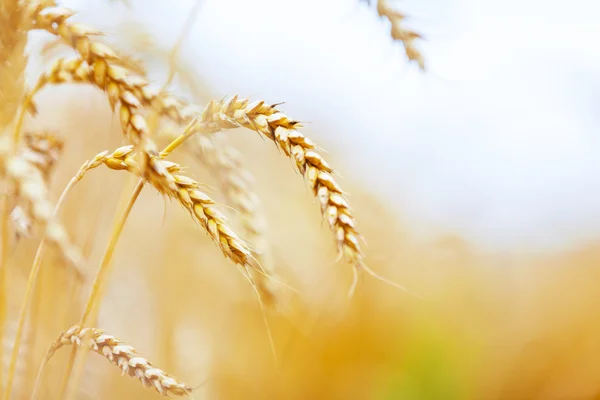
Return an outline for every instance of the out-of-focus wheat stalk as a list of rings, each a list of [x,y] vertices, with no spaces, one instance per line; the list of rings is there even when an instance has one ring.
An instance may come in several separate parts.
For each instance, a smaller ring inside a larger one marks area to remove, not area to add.
[[[63,147],[63,140],[52,133],[53,132],[26,132],[24,136],[25,144],[21,150],[23,158],[29,161],[31,165],[35,166],[43,178],[47,186],[49,186],[49,181],[53,168],[59,157]],[[27,212],[19,202],[18,197],[12,199],[15,203],[10,214],[14,227],[16,239],[23,236],[30,237],[32,233],[33,222]]]
[[[39,274],[46,248],[47,236],[44,236],[39,245],[30,272],[19,316],[15,338],[10,363],[6,391],[4,398],[8,399],[11,393],[14,376],[19,359],[18,358],[23,330],[27,313],[32,296],[35,290]],[[96,158],[85,162],[74,177],[72,178],[64,189],[55,207],[51,218],[56,218],[61,209],[62,205],[75,185],[81,180],[87,171],[101,164]]]
[[[124,343],[114,336],[106,334],[95,328],[85,328],[80,325],[75,325],[60,335],[50,347],[42,363],[34,386],[33,399],[41,382],[43,369],[57,350],[66,345],[72,345],[85,350],[90,350],[106,358],[114,365],[120,368],[123,374],[127,374],[139,380],[144,387],[152,387],[163,396],[182,396],[189,395],[194,388],[189,386],[155,366],[144,358],[132,347]]]
[[[18,0],[5,0],[0,5],[0,105],[0,134],[4,134],[7,128],[13,119],[24,90],[24,71],[27,61],[24,51],[27,41],[27,31],[24,27],[25,6]],[[6,271],[8,258],[10,229],[9,224],[9,193],[4,193],[1,225],[1,249],[2,253],[0,257],[0,337],[4,337],[4,329],[6,322]],[[0,362],[0,391],[2,390],[4,377],[2,362]],[[3,361],[3,351],[0,345],[0,361]]]
[[[25,21],[26,9],[22,1],[16,0],[5,0],[0,5],[0,103],[2,107],[0,111],[0,130],[4,130],[12,121],[15,115],[24,91],[24,72],[27,62],[27,58],[24,51],[27,41],[27,29]]]
[[[423,39],[422,35],[410,29],[405,26],[406,15],[398,11],[389,4],[389,0],[377,0],[377,11],[379,16],[388,20],[391,24],[390,34],[394,40],[399,41],[403,44],[407,58],[411,61],[416,62],[421,70],[425,70],[425,61],[423,56],[415,45],[414,40]],[[369,0],[364,0],[369,4],[372,2]]]

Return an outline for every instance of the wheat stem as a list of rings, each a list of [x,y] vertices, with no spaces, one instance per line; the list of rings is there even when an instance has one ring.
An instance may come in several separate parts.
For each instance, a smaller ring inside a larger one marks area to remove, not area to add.
[[[140,179],[131,195],[127,205],[121,216],[115,225],[112,232],[110,241],[105,252],[91,290],[85,310],[81,319],[82,326],[90,320],[95,320],[95,316],[97,312],[98,306],[97,300],[102,294],[104,287],[103,285],[110,271],[109,266],[117,244],[128,217],[144,186],[144,181]]]
[[[190,395],[193,388],[180,381],[163,370],[158,368],[140,355],[135,349],[115,337],[95,328],[86,328],[80,325],[76,325],[60,335],[48,349],[45,359],[46,364],[58,349],[66,345],[72,345],[84,351],[92,351],[103,356],[120,369],[123,374],[127,374],[138,379],[144,387],[152,387],[160,394],[164,396],[181,396]]]
[[[84,327],[89,321],[94,325],[97,319],[100,302],[99,301],[103,293],[107,278],[111,270],[111,261],[119,239],[129,215],[144,186],[144,180],[140,179],[137,184],[129,199],[126,207],[114,225],[108,246],[105,251],[99,268],[96,274],[80,323]],[[85,357],[85,353],[80,355],[80,362],[75,365],[74,357],[71,358],[67,367],[66,380],[68,381],[73,369],[77,372],[70,391],[68,391],[66,397],[60,397],[70,399],[74,397],[79,376],[81,373]]]

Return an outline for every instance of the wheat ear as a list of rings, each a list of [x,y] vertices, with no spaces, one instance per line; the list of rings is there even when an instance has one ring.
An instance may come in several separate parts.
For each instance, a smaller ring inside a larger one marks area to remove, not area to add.
[[[77,247],[70,242],[64,226],[51,217],[54,207],[48,199],[49,196],[47,186],[42,174],[27,155],[29,153],[19,151],[14,156],[10,156],[10,144],[5,141],[0,145],[0,168],[9,180],[15,185],[18,197],[23,201],[23,206],[33,222],[43,227],[45,237],[52,243],[56,245],[67,260],[71,262],[80,276],[84,263],[84,258]]]
[[[62,151],[64,141],[50,132],[26,132],[24,136],[24,146],[21,151],[21,156],[29,161],[41,174],[47,186],[49,185],[49,181],[52,170]],[[17,204],[12,208],[11,214],[11,218],[15,227],[15,231],[17,239],[22,236],[27,237],[31,236],[32,222],[28,214],[21,205]],[[18,203],[18,198],[14,198],[15,202]]]
[[[144,358],[131,346],[124,343],[114,336],[107,334],[96,328],[85,328],[80,325],[76,325],[61,334],[49,348],[40,370],[41,372],[44,366],[51,358],[54,353],[63,346],[70,345],[87,350],[90,350],[104,357],[112,364],[118,367],[122,373],[138,379],[144,387],[152,387],[160,394],[164,396],[185,396],[190,394],[194,389],[160,369]],[[34,396],[39,386],[41,379],[41,374],[38,375],[34,389]]]
[[[379,275],[364,263],[364,254],[360,246],[360,235],[356,228],[355,220],[345,194],[334,178],[334,171],[317,151],[318,147],[296,129],[301,126],[299,122],[291,119],[277,109],[275,105],[269,105],[262,101],[251,102],[246,99],[239,99],[236,95],[219,101],[211,101],[204,109],[198,129],[206,127],[210,131],[240,127],[244,127],[257,132],[274,142],[281,151],[295,162],[297,169],[306,179],[321,207],[321,213],[334,233],[340,257],[345,256],[354,266],[354,280],[349,293],[351,297],[358,282],[358,273],[363,270],[381,281],[406,291],[404,287]]]
[[[172,193],[176,192],[177,188],[169,175],[159,176],[164,172],[161,166],[157,161],[157,151],[154,143],[148,138],[149,130],[145,118],[141,113],[141,104],[137,97],[128,89],[133,89],[135,85],[128,77],[126,71],[120,67],[110,65],[106,66],[106,79],[96,79],[96,69],[90,67],[88,63],[80,58],[73,59],[59,59],[54,62],[45,73],[40,76],[36,84],[29,93],[26,99],[26,103],[22,110],[28,109],[35,113],[36,108],[33,102],[33,96],[48,84],[58,84],[70,82],[91,83],[104,89],[102,82],[108,81],[116,85],[105,88],[112,106],[120,101],[121,121],[124,126],[134,126],[134,131],[144,138],[144,142],[148,147],[144,153],[149,171],[144,172],[149,179],[160,177],[154,180],[164,186],[160,190]],[[122,82],[118,85],[114,82]]]
[[[227,224],[227,219],[215,207],[215,202],[208,196],[199,190],[199,184],[185,175],[181,167],[177,164],[167,160],[161,159],[156,161],[164,171],[160,176],[147,175],[147,181],[161,193],[177,199],[180,204],[189,211],[193,218],[201,225],[220,248],[225,256],[240,265],[245,267],[251,265],[251,252],[244,243]],[[103,152],[94,157],[93,165],[103,164],[114,170],[126,170],[139,176],[139,169],[137,165],[133,146],[122,146],[111,153]],[[170,175],[177,186],[177,191],[173,192],[164,190],[165,185],[161,181],[163,175]]]
[[[425,64],[424,57],[416,47],[414,43],[416,39],[423,39],[422,35],[412,30],[405,27],[405,23],[406,15],[396,10],[390,5],[388,0],[377,0],[377,11],[380,17],[388,19],[391,24],[391,29],[390,33],[393,39],[400,42],[404,45],[405,53],[408,59],[417,63],[422,71],[425,69]]]
[[[97,31],[80,24],[71,23],[67,20],[74,14],[71,10],[63,8],[50,8],[40,7],[34,14],[34,25],[36,29],[43,29],[61,38],[75,50],[88,65],[91,69],[94,83],[107,93],[112,107],[119,105],[119,112],[122,129],[132,142],[141,152],[144,158],[144,168],[152,162],[152,156],[158,154],[157,146],[151,138],[146,119],[141,112],[141,103],[130,90],[137,85],[132,79],[127,79],[127,69],[117,66],[118,56],[113,50],[97,41],[92,40],[93,36],[103,35],[101,31]]]

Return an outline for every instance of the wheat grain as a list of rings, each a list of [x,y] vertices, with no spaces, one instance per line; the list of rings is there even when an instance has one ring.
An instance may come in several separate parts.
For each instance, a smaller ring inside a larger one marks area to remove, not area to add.
[[[84,328],[80,325],[76,325],[61,334],[50,347],[45,360],[49,360],[56,351],[63,346],[70,345],[91,350],[107,359],[112,364],[120,368],[122,373],[138,379],[144,387],[152,387],[160,394],[166,396],[182,396],[189,395],[193,389],[173,376],[158,368],[144,358],[131,346],[124,343],[114,336],[106,334],[95,328]]]

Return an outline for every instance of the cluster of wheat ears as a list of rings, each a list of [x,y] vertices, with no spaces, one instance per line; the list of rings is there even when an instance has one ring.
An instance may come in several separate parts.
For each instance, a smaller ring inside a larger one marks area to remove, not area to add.
[[[174,396],[190,395],[192,388],[151,363],[130,346],[96,328],[98,310],[110,270],[112,255],[129,214],[144,186],[149,185],[162,195],[178,202],[203,229],[225,257],[233,262],[255,290],[262,307],[282,310],[281,288],[286,285],[278,279],[269,256],[269,247],[262,234],[262,217],[258,212],[259,197],[252,192],[251,181],[234,151],[212,137],[217,132],[241,127],[256,132],[274,143],[280,152],[291,159],[317,199],[323,217],[332,232],[340,255],[354,267],[355,277],[350,293],[354,291],[360,270],[391,284],[396,284],[379,276],[365,264],[360,235],[349,201],[336,179],[335,171],[321,155],[319,147],[299,131],[300,123],[281,112],[277,105],[233,96],[210,102],[200,110],[160,88],[151,85],[142,68],[129,57],[112,49],[99,40],[102,32],[71,21],[74,11],[59,6],[52,0],[31,1],[3,0],[0,4],[0,99],[2,106],[0,114],[0,171],[3,182],[2,255],[0,262],[0,333],[4,336],[6,316],[6,272],[11,266],[7,256],[12,243],[22,236],[37,236],[40,241],[30,272],[20,312],[6,380],[1,383],[3,400],[11,397],[24,329],[46,248],[49,244],[57,248],[76,279],[86,281],[91,268],[83,252],[70,240],[67,230],[57,217],[62,204],[72,188],[92,169],[99,167],[125,171],[138,177],[139,181],[122,216],[115,224],[111,238],[92,282],[88,299],[78,324],[57,335],[39,369],[32,396],[35,397],[46,366],[53,354],[63,345],[72,345],[81,352],[94,351],[131,376],[163,395]],[[123,135],[129,144],[112,151],[102,151],[84,163],[65,188],[57,203],[49,198],[48,181],[63,146],[62,139],[44,130],[29,132],[23,130],[24,118],[36,116],[36,96],[43,88],[64,83],[80,83],[94,86],[105,93],[112,108],[118,115]],[[24,71],[28,61],[24,50],[31,30],[41,30],[53,35],[77,53],[74,58],[59,58],[29,87],[25,84]],[[238,210],[244,232],[236,232],[217,205],[182,167],[168,158],[180,146],[192,152],[201,164],[216,176],[228,205]],[[392,22],[392,37],[404,42],[407,56],[423,67],[423,59],[412,43],[418,35],[401,27],[404,16],[395,11],[384,1],[378,3],[378,13]],[[152,136],[176,131],[167,147],[160,150]],[[72,355],[65,374],[65,382],[78,371]],[[165,126],[167,120],[171,128],[156,132]]]

